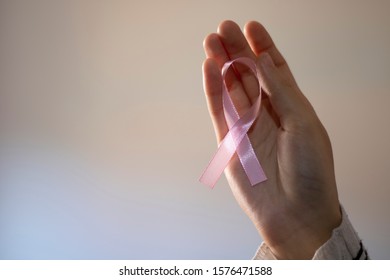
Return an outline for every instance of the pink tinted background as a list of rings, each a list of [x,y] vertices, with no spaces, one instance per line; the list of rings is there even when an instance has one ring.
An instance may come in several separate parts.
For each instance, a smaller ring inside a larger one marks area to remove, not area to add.
[[[314,106],[330,135],[333,144],[340,198],[373,258],[390,259],[389,187],[390,99],[390,22],[389,1],[81,1],[0,1],[0,259],[250,259],[261,241],[253,226],[234,201],[224,178],[211,190],[199,184],[197,179],[213,153],[216,145],[202,90],[201,65],[204,58],[202,43],[204,36],[213,31],[223,19],[232,19],[242,25],[249,20],[258,20],[266,26],[289,63],[302,89]]]

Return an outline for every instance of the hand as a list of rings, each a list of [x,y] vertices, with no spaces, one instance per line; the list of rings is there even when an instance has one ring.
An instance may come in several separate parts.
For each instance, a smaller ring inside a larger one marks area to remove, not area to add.
[[[262,85],[266,93],[263,98],[259,116],[248,134],[256,154],[269,180],[255,186],[251,186],[238,158],[234,156],[225,170],[225,174],[235,198],[254,224],[260,234],[275,256],[280,259],[311,259],[318,248],[330,238],[333,229],[341,223],[341,216],[335,179],[332,151],[329,138],[314,110],[297,85],[286,62],[275,46],[271,38],[263,26],[256,22],[249,22],[245,27],[245,36],[241,31],[238,25],[230,21],[225,21],[218,27],[218,33],[209,34],[203,42],[207,58],[203,65],[204,85],[209,111],[219,143],[228,131],[222,107],[222,86],[221,69],[225,62],[238,57],[250,57],[256,62],[260,72]],[[244,66],[238,64],[227,74],[226,83],[233,101],[240,115],[244,114],[255,100],[259,93],[257,82],[251,71]]]

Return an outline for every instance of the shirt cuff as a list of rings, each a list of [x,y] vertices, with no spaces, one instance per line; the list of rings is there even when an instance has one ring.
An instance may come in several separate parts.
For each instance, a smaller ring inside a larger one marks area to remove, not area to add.
[[[331,238],[320,247],[315,253],[312,260],[348,260],[369,259],[367,252],[362,243],[357,233],[354,229],[343,207],[341,206],[342,217],[342,221],[339,227],[338,227],[333,230]],[[258,260],[276,260],[276,257],[272,253],[270,249],[267,244],[263,242],[257,251],[253,259]]]

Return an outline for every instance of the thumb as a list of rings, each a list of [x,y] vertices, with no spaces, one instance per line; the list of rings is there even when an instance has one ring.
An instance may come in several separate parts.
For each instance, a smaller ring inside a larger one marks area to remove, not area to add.
[[[298,116],[304,102],[302,102],[300,91],[294,84],[289,82],[287,78],[283,76],[281,69],[277,68],[268,52],[264,52],[258,57],[257,64],[259,72],[261,84],[262,87],[265,91],[270,100],[272,107],[278,116],[283,127],[289,124],[291,119],[295,119],[294,116]]]

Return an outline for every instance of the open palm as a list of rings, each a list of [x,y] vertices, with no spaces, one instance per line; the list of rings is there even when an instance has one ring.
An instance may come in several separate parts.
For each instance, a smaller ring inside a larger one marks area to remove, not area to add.
[[[331,145],[327,134],[311,105],[299,89],[284,59],[275,46],[271,38],[263,26],[256,22],[250,22],[245,26],[245,36],[235,22],[225,21],[219,27],[217,32],[206,37],[204,45],[207,58],[203,64],[204,84],[209,110],[214,126],[218,142],[222,140],[228,130],[222,106],[222,86],[221,69],[225,62],[240,57],[248,57],[256,61],[260,73],[262,86],[266,93],[263,98],[259,116],[249,132],[249,137],[256,154],[269,180],[252,187],[242,167],[237,155],[233,157],[225,171],[230,186],[237,201],[252,221],[267,244],[277,258],[311,258],[317,249],[330,237],[332,230],[340,224],[341,220],[335,178]],[[247,67],[237,64],[228,74],[225,80],[231,97],[240,115],[244,114],[258,97],[259,91],[256,79]]]

